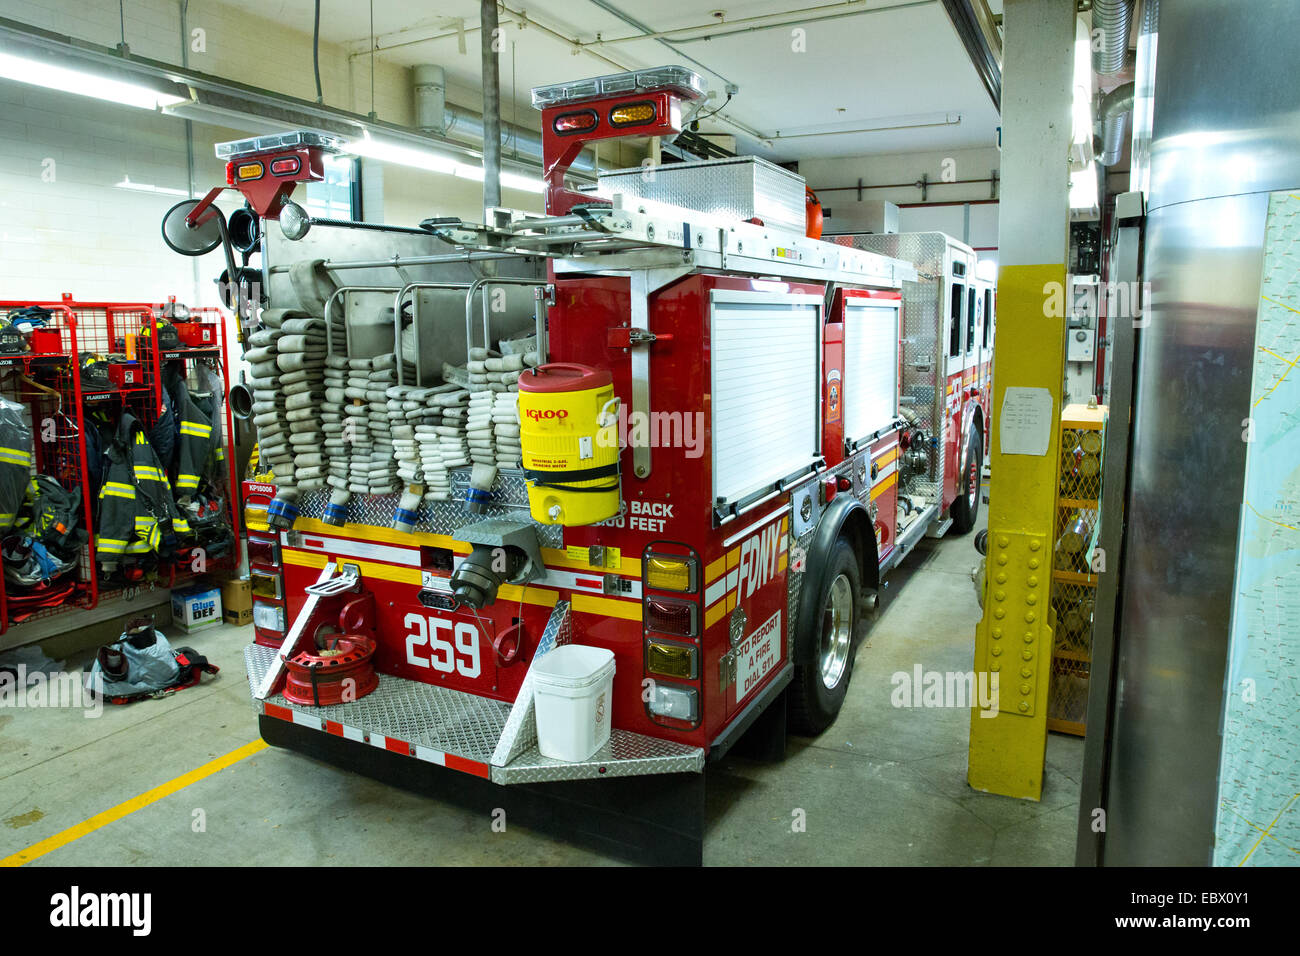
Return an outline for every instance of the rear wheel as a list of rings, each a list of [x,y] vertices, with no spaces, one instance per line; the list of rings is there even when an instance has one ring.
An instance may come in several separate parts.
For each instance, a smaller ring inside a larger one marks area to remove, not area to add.
[[[807,735],[818,735],[833,723],[843,703],[852,674],[855,629],[857,624],[861,587],[857,559],[851,546],[841,538],[831,552],[821,593],[805,596],[818,601],[821,612],[815,619],[815,633],[801,635],[802,646],[791,687],[790,704],[790,722],[795,732]]]
[[[983,459],[982,437],[979,429],[972,429],[967,441],[966,453],[961,466],[962,472],[958,480],[957,496],[950,509],[953,530],[959,534],[968,533],[974,526],[977,520],[980,506],[980,476]]]

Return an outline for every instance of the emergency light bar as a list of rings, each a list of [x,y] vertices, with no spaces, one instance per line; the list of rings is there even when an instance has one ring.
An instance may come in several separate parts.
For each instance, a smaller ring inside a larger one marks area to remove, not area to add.
[[[340,138],[310,131],[299,130],[290,132],[266,135],[215,144],[215,153],[218,159],[231,160],[273,151],[289,150],[300,147],[314,147],[329,152],[340,152],[342,143]]]
[[[539,110],[560,104],[577,103],[613,97],[628,93],[670,91],[687,100],[694,100],[703,96],[708,84],[696,73],[681,66],[662,66],[647,70],[619,73],[549,86],[534,88],[531,92],[532,105]]]

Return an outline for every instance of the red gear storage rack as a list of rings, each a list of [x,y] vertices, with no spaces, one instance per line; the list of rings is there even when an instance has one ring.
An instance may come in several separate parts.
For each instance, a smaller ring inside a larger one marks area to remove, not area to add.
[[[96,503],[91,495],[85,437],[88,424],[85,410],[101,402],[123,401],[147,428],[156,425],[163,408],[162,363],[175,360],[198,360],[213,366],[221,376],[224,413],[223,430],[226,462],[224,495],[235,545],[230,554],[206,567],[207,572],[235,566],[239,549],[238,479],[233,450],[234,421],[229,405],[229,359],[225,320],[218,308],[191,309],[191,321],[216,327],[200,336],[213,342],[164,350],[155,347],[157,323],[167,306],[147,303],[79,302],[66,292],[59,301],[0,301],[0,317],[34,305],[51,312],[50,324],[30,335],[31,351],[0,356],[0,395],[27,405],[31,412],[35,470],[53,476],[67,489],[81,488],[81,523],[90,540],[83,546],[77,568],[68,574],[74,584],[60,604],[32,609],[13,607],[9,588],[0,574],[0,635],[14,624],[78,608],[91,609],[104,599],[133,594],[137,586],[105,588],[99,577],[94,541]],[[82,390],[80,354],[124,352],[128,335],[135,338],[140,380],[88,392]],[[174,560],[160,564],[155,578],[141,586],[170,588],[199,576]]]

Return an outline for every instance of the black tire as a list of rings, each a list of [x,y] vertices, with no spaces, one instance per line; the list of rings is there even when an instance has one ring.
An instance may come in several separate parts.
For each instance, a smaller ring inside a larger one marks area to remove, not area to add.
[[[813,619],[815,632],[798,636],[801,642],[789,695],[791,729],[796,733],[809,736],[820,734],[834,722],[841,708],[851,680],[861,593],[859,565],[854,552],[847,540],[839,539],[833,548],[826,566],[821,592],[814,597],[822,611]],[[848,588],[848,640],[841,665],[837,653],[830,665],[833,678],[830,687],[823,675],[823,643],[830,644],[828,629],[842,636],[842,615],[837,628],[831,605],[833,593],[841,603],[844,598],[843,584],[836,583],[845,578]]]
[[[980,481],[983,463],[983,452],[982,437],[978,429],[972,429],[968,441],[965,475],[959,476],[958,494],[949,511],[953,522],[952,529],[956,534],[963,535],[971,531],[977,522],[982,495]],[[963,477],[965,482],[963,491]]]

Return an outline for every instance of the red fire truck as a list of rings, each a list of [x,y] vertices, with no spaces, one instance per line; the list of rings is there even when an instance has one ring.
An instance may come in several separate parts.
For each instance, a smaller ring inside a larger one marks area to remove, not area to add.
[[[263,278],[268,310],[303,309],[303,272],[319,278],[331,353],[373,364],[395,354],[405,384],[436,389],[484,349],[530,334],[541,367],[519,378],[521,463],[500,468],[490,488],[475,487],[473,468],[450,467],[446,495],[358,494],[340,506],[322,489],[288,494],[276,478],[245,483],[256,640],[245,652],[250,686],[264,738],[384,779],[489,807],[635,855],[698,863],[702,845],[703,767],[738,744],[767,754],[783,752],[786,728],[815,735],[833,723],[849,686],[860,622],[888,573],[923,536],[971,529],[979,506],[979,472],[987,436],[991,290],[974,281],[974,253],[936,233],[916,242],[942,247],[933,263],[898,236],[824,242],[805,235],[803,180],[753,157],[680,164],[605,176],[593,192],[569,189],[564,174],[585,145],[604,138],[670,136],[680,131],[682,104],[702,95],[698,75],[668,66],[533,90],[545,141],[546,215],[492,209],[484,225],[434,219],[415,231],[315,222],[264,180],[279,168],[286,183],[307,180],[329,142],[303,134],[229,144],[230,180],[283,228],[262,227]],[[566,643],[606,649],[614,659],[609,740],[586,761],[557,760],[539,752],[533,667]],[[620,432],[613,465],[594,467],[592,436]],[[181,208],[191,229],[215,214],[207,201]],[[602,388],[615,397],[584,420],[585,401]],[[546,416],[577,430],[544,437]],[[872,243],[899,243],[885,256]],[[565,451],[542,453],[543,438]]]

